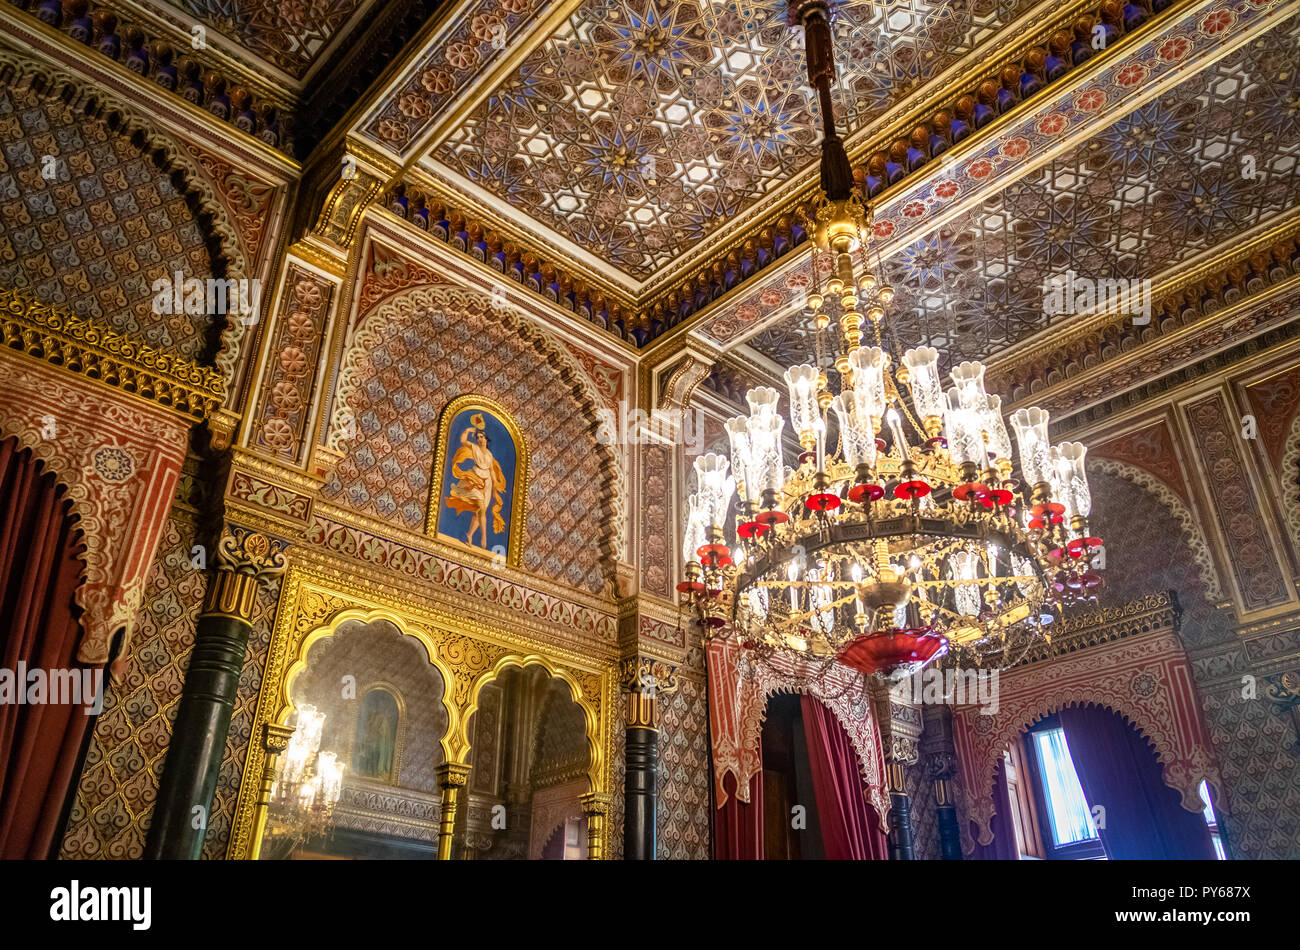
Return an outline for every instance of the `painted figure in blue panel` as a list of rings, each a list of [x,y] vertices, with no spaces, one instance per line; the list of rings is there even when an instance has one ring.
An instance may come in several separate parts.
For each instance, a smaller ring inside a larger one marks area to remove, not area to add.
[[[443,482],[448,488],[439,522],[440,532],[485,549],[493,549],[496,543],[507,545],[511,515],[508,500],[512,498],[515,463],[515,448],[509,432],[501,421],[489,413],[475,409],[467,409],[454,418],[449,435],[449,446],[456,446]]]

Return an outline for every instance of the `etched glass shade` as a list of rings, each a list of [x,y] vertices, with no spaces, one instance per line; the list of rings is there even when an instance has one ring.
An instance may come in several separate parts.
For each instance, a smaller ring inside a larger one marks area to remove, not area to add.
[[[952,578],[957,581],[975,581],[978,576],[977,571],[978,557],[975,553],[963,550],[950,554],[948,560]],[[975,616],[979,614],[981,607],[980,587],[975,583],[960,583],[953,587],[957,612],[969,616]]]
[[[695,460],[694,466],[698,480],[698,492],[701,504],[706,516],[706,524],[710,527],[721,527],[725,522],[731,495],[734,490],[734,481],[728,475],[729,463],[726,458],[715,453],[709,453]]]
[[[909,383],[915,410],[922,419],[933,417],[942,417],[945,408],[944,399],[938,368],[939,353],[934,347],[919,347],[907,351],[903,354],[902,363],[909,371]]]
[[[761,491],[762,467],[755,451],[755,447],[749,433],[749,420],[741,415],[726,420],[725,427],[730,439],[732,472],[742,499],[751,504],[756,504]]]
[[[1063,491],[1060,500],[1067,508],[1067,516],[1075,516],[1088,517],[1091,509],[1091,498],[1086,469],[1086,446],[1078,442],[1063,442],[1056,447],[1063,485]]]
[[[1012,456],[1012,443],[1006,424],[1001,412],[1001,397],[991,394],[986,396],[983,417],[983,430],[987,437],[986,448],[987,454],[995,460],[1010,462]]]
[[[699,493],[691,493],[688,497],[688,509],[682,547],[683,562],[698,562],[699,558],[698,551],[707,541],[706,534],[706,514],[701,504]]]
[[[791,403],[790,410],[790,419],[794,431],[802,437],[804,433],[813,432],[819,415],[816,399],[818,372],[814,365],[802,364],[788,369],[784,375],[789,391]]]
[[[780,394],[776,389],[769,387],[756,387],[747,392],[746,399],[751,411],[751,421],[778,416]]]
[[[950,373],[953,382],[960,394],[960,406],[967,410],[978,412],[984,409],[987,395],[984,384],[985,366],[978,362],[966,361],[957,365]]]
[[[947,394],[947,411],[944,415],[944,429],[950,455],[954,464],[960,465],[969,462],[983,466],[982,433],[976,413],[963,407],[961,403],[961,395],[957,387],[952,387]]]
[[[860,347],[849,355],[849,363],[852,370],[852,397],[859,413],[871,419],[878,419],[883,415],[886,402],[883,370],[885,362],[884,351],[879,347]]]
[[[874,467],[876,447],[871,418],[860,412],[853,394],[842,392],[834,398],[831,404],[839,424],[840,437],[845,461],[854,468],[862,464]]]
[[[784,419],[779,415],[767,412],[749,417],[748,434],[754,462],[755,494],[770,490],[780,493],[785,478],[781,446],[781,436],[784,426]]]
[[[1048,435],[1049,412],[1037,407],[1017,410],[1010,419],[1019,445],[1021,468],[1024,482],[1031,486],[1041,482],[1051,482],[1053,476]]]

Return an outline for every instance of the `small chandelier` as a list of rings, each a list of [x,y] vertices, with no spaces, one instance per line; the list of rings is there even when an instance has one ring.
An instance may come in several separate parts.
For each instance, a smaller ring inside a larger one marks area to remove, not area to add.
[[[311,839],[325,836],[332,827],[334,809],[341,796],[344,768],[334,751],[319,751],[326,717],[312,705],[303,705],[295,711],[295,730],[285,751],[277,762],[270,800],[268,836],[279,841],[286,854]]]
[[[793,468],[785,465],[780,393],[766,386],[748,392],[749,415],[727,420],[731,457],[709,453],[694,462],[699,489],[689,496],[684,545],[685,577],[678,586],[707,628],[735,630],[743,646],[832,658],[866,673],[897,678],[947,654],[953,662],[987,668],[1012,666],[1046,631],[1054,608],[1094,598],[1101,579],[1092,566],[1103,543],[1088,528],[1091,501],[1082,443],[1050,443],[1046,410],[1020,409],[1009,418],[1020,450],[1018,473],[1000,398],[985,391],[983,364],[963,361],[950,371],[951,388],[943,388],[939,351],[926,345],[907,350],[894,362],[885,313],[895,294],[869,266],[870,213],[854,191],[851,168],[832,121],[830,85],[834,75],[827,0],[805,0],[790,7],[805,28],[809,79],[819,95],[823,120],[821,195],[810,214],[814,283],[808,300],[817,333],[815,361],[786,369],[790,424],[802,450]],[[824,340],[836,315],[841,334],[833,363],[841,385],[832,393],[823,360]],[[838,450],[826,451],[832,420],[838,432]],[[726,530],[734,496],[734,547]],[[863,345],[864,328],[869,326],[875,345]],[[823,292],[818,275],[830,273]]]

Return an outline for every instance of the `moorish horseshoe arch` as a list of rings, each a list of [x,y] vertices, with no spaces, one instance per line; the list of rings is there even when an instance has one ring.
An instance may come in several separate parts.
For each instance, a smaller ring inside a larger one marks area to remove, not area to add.
[[[500,657],[492,667],[478,675],[469,691],[469,704],[459,722],[456,743],[461,756],[454,761],[467,766],[471,744],[469,733],[470,720],[478,709],[483,688],[497,680],[509,668],[525,669],[530,666],[540,666],[553,678],[563,681],[568,689],[570,698],[583,711],[585,735],[588,746],[589,762],[587,772],[589,792],[605,791],[605,754],[601,737],[601,711],[598,703],[594,704],[586,695],[586,690],[571,671],[538,654],[525,654],[513,653]]]
[[[883,757],[883,749],[880,743],[878,725],[870,732],[876,736],[876,745],[874,750],[868,746],[869,736],[864,737],[853,719],[849,715],[844,694],[838,697],[828,697],[824,689],[814,688],[810,682],[805,684],[785,683],[773,683],[765,694],[759,697],[757,718],[746,716],[742,723],[742,739],[749,749],[761,744],[762,728],[766,720],[767,707],[772,697],[778,695],[809,695],[830,710],[849,738],[857,755],[859,771],[867,786],[869,802],[876,814],[880,830],[887,834],[891,801],[884,789],[884,776],[873,752],[879,752]],[[874,714],[870,710],[870,699],[865,699],[868,709],[865,720],[875,724]],[[742,788],[739,784],[736,792],[738,796]],[[747,791],[748,778],[744,786]]]
[[[327,447],[340,454],[346,454],[344,433],[354,415],[352,399],[364,384],[360,362],[394,323],[410,319],[426,308],[452,309],[472,300],[479,304],[487,300],[492,310],[526,344],[532,346],[540,358],[577,381],[576,401],[589,420],[587,430],[607,478],[600,495],[607,512],[602,534],[607,579],[612,582],[615,575],[614,567],[627,541],[626,492],[627,474],[623,456],[597,437],[602,399],[590,377],[569,351],[520,309],[508,304],[493,304],[487,292],[436,282],[406,289],[384,299],[363,315],[342,357],[327,436]]]
[[[1119,716],[1142,736],[1152,748],[1161,767],[1163,783],[1180,794],[1182,806],[1189,811],[1200,812],[1205,808],[1199,797],[1198,788],[1201,780],[1205,780],[1219,799],[1221,784],[1216,771],[1208,771],[1189,786],[1186,771],[1174,760],[1172,740],[1154,719],[1114,696],[1099,696],[1097,687],[1089,689],[1071,688],[1041,703],[1035,703],[1036,711],[1016,717],[1016,724],[1000,731],[993,743],[997,753],[984,763],[980,780],[986,791],[984,796],[976,796],[976,802],[992,794],[997,761],[1016,738],[1041,720],[1070,707],[1097,706]],[[970,819],[979,827],[978,844],[988,846],[994,839],[989,824],[993,814],[986,816],[969,815]],[[1189,787],[1193,804],[1189,805]]]
[[[192,421],[102,388],[100,384],[50,366],[22,361],[6,367],[0,377],[0,438],[14,437],[65,490],[74,524],[84,540],[82,578],[73,597],[82,609],[82,636],[76,657],[83,663],[107,663],[114,634],[125,629],[119,660],[127,654],[151,563],[132,557],[132,544],[150,535],[155,538],[168,508],[157,508],[151,519],[128,514],[148,508],[141,500],[152,490],[170,498],[180,474]],[[62,437],[44,438],[47,421],[54,417]],[[23,359],[6,351],[0,354],[0,364]],[[29,396],[39,391],[45,401],[39,407]]]
[[[965,817],[976,826],[980,845],[993,841],[990,822],[995,813],[993,798],[994,772],[1003,753],[1019,735],[1041,719],[1070,706],[1100,705],[1121,716],[1153,746],[1164,784],[1178,791],[1185,810],[1202,811],[1198,785],[1204,779],[1218,794],[1223,787],[1197,698],[1190,664],[1172,625],[1055,658],[1052,664],[1034,664],[1003,673],[998,706],[992,712],[967,705],[954,710],[954,738],[967,806]],[[974,849],[968,827],[963,828],[963,850]]]
[[[193,221],[208,240],[214,266],[225,263],[225,277],[236,280],[251,277],[250,263],[226,211],[202,171],[178,143],[137,118],[133,110],[116,98],[98,89],[88,90],[84,82],[63,70],[27,59],[20,52],[0,46],[0,85],[14,89],[27,89],[44,99],[61,102],[75,113],[104,124],[111,134],[125,139],[157,167],[159,174],[169,178],[190,207]],[[242,320],[225,320],[214,362],[228,393],[231,389],[246,329]]]
[[[335,637],[342,624],[355,621],[366,625],[379,619],[391,623],[401,636],[415,639],[424,649],[430,663],[443,679],[442,706],[448,717],[448,724],[439,740],[445,761],[451,761],[451,739],[458,725],[459,713],[451,701],[452,674],[439,654],[435,640],[420,625],[411,623],[395,612],[384,609],[349,608],[338,612],[309,631],[300,641],[295,658],[284,671],[278,698],[279,709],[267,721],[286,726],[295,708],[291,699],[293,683],[301,673],[307,669],[307,658],[316,643]],[[401,711],[405,716],[405,704],[399,693],[395,694]],[[376,685],[383,686],[387,684],[370,684],[366,689]],[[357,697],[365,694],[360,689]]]

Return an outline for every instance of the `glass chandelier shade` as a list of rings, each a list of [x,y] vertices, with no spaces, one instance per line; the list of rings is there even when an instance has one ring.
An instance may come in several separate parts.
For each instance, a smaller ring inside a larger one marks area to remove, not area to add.
[[[1019,448],[1021,469],[1027,484],[1050,483],[1053,476],[1050,442],[1048,436],[1049,412],[1037,407],[1018,410],[1010,417]]]
[[[944,397],[938,365],[939,353],[935,348],[926,346],[908,350],[903,354],[902,362],[908,371],[908,383],[916,412],[922,420],[935,419],[942,419],[945,407]]]
[[[816,396],[819,373],[816,367],[808,364],[803,364],[789,368],[785,373],[784,377],[789,389],[791,425],[806,450],[812,448],[811,441],[815,436],[815,426],[820,417]]]

